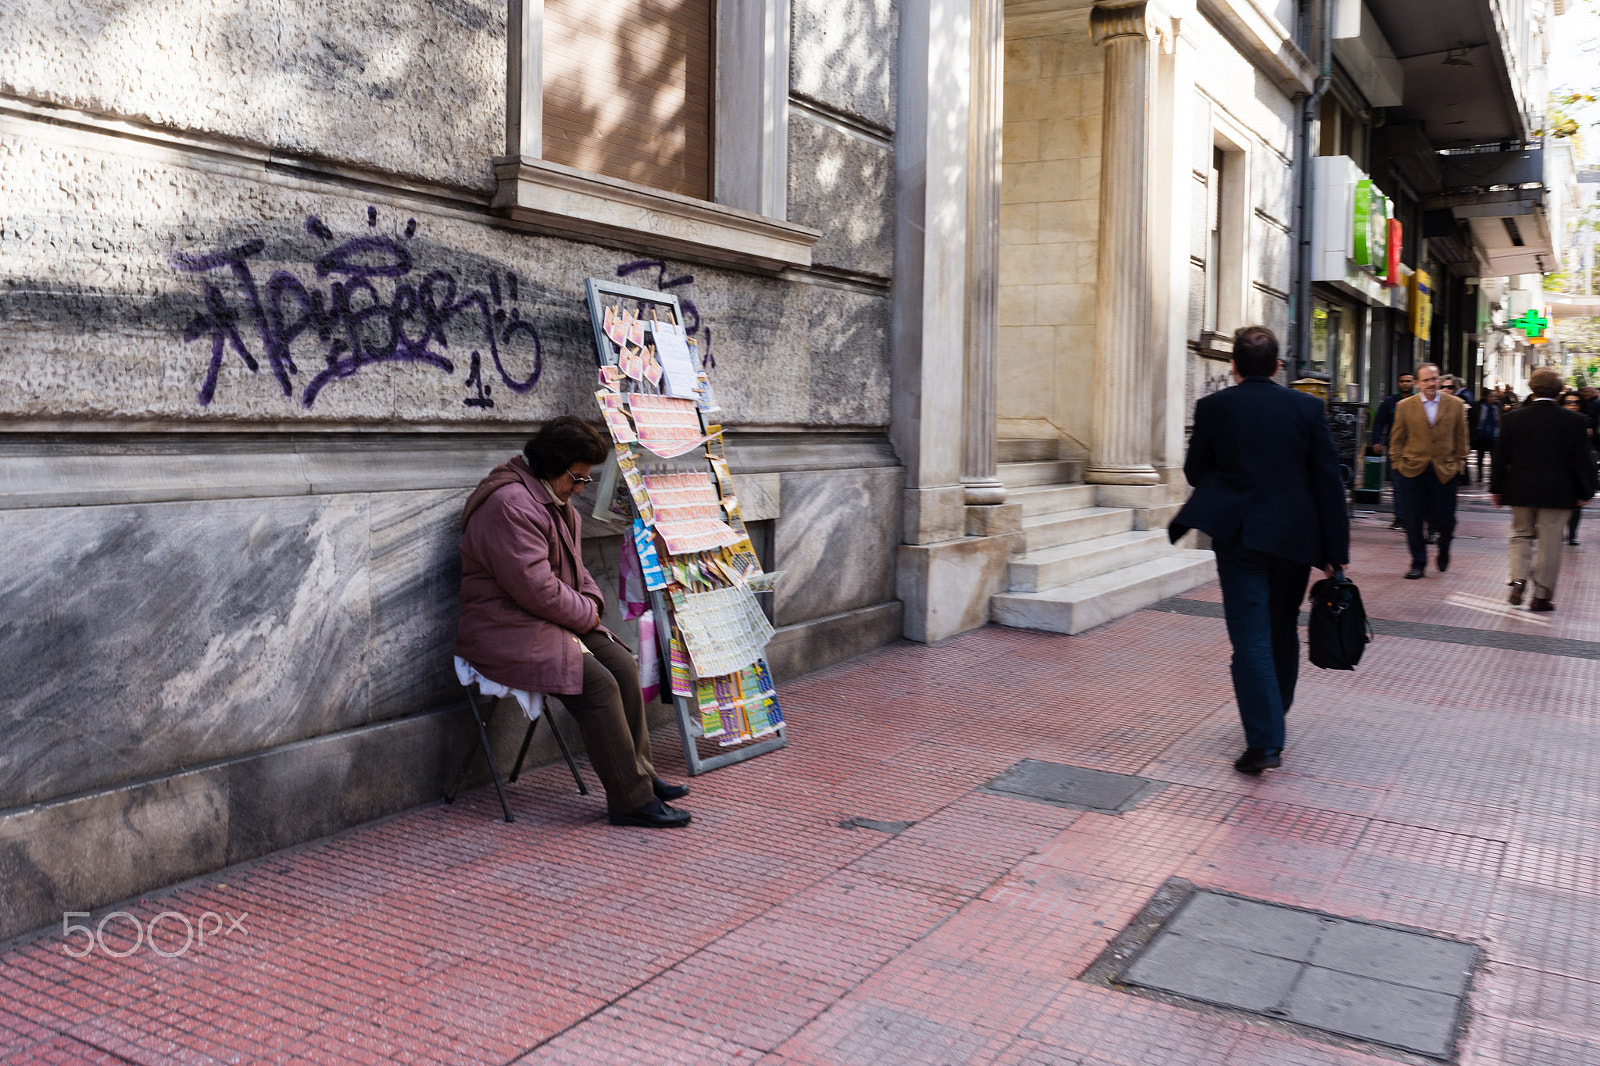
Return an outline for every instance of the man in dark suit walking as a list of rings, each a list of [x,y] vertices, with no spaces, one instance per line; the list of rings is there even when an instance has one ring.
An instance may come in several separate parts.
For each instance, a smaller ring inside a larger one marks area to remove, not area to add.
[[[1513,524],[1510,545],[1510,604],[1520,606],[1530,575],[1534,586],[1529,611],[1554,611],[1553,593],[1560,569],[1563,525],[1575,507],[1584,507],[1597,491],[1596,472],[1588,444],[1584,416],[1563,409],[1555,402],[1563,384],[1557,371],[1545,367],[1531,374],[1532,399],[1526,406],[1505,414],[1495,448],[1490,487],[1494,506],[1511,505]],[[1530,560],[1536,543],[1538,556],[1530,571]]]
[[[1254,774],[1280,765],[1285,739],[1284,715],[1293,701],[1299,665],[1298,613],[1313,565],[1329,575],[1348,562],[1349,526],[1342,480],[1323,402],[1280,385],[1273,378],[1279,367],[1279,344],[1269,329],[1252,325],[1234,334],[1233,369],[1236,385],[1198,400],[1184,470],[1194,492],[1168,527],[1173,541],[1193,527],[1211,535],[1222,591],[1225,620],[1233,650],[1231,673],[1247,746],[1234,765],[1240,772]]]

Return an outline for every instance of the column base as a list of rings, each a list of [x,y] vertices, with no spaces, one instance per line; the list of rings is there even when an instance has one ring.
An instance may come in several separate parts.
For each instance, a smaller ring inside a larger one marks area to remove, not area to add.
[[[1152,465],[1144,464],[1123,466],[1095,464],[1091,462],[1085,473],[1086,482],[1094,484],[1119,485],[1152,485],[1159,484],[1161,480],[1160,475]]]
[[[993,536],[969,537],[938,544],[900,546],[898,556],[897,593],[904,604],[904,635],[911,640],[928,644],[989,623],[991,597],[1007,587],[1007,568],[1014,555],[1024,550],[1026,537],[1020,531]]]
[[[965,503],[969,506],[990,506],[1004,504],[1006,497],[1006,487],[995,477],[962,479]]]

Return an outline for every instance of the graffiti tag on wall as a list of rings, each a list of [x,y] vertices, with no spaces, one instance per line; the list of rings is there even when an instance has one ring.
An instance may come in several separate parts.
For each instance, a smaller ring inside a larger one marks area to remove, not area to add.
[[[383,363],[419,363],[451,376],[457,373],[456,361],[447,352],[466,353],[462,379],[467,407],[493,408],[496,383],[522,395],[536,388],[544,366],[539,331],[521,315],[518,274],[508,270],[489,269],[483,286],[469,289],[455,271],[438,269],[422,274],[405,242],[416,236],[417,223],[411,218],[399,238],[373,233],[341,241],[317,258],[306,277],[285,269],[273,270],[262,285],[252,264],[266,248],[259,238],[222,251],[200,254],[174,252],[170,259],[175,270],[204,277],[204,309],[185,326],[184,341],[210,341],[210,359],[196,400],[203,406],[213,402],[222,366],[232,354],[254,374],[266,367],[285,397],[297,397],[301,406],[310,410],[328,384],[355,376],[366,366]],[[305,218],[306,233],[331,243],[335,234],[314,214]],[[377,208],[367,208],[368,228],[377,227]],[[296,352],[309,364],[302,370]]]

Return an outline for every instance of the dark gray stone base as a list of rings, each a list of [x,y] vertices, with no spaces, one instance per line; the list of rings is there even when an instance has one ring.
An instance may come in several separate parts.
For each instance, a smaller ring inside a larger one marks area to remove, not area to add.
[[[782,682],[845,660],[902,638],[903,605],[898,599],[835,614],[778,629],[767,649],[768,664],[776,681]]]

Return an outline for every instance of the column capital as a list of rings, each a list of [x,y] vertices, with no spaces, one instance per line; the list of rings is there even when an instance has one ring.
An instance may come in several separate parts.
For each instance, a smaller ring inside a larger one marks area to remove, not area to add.
[[[1161,6],[1148,0],[1096,0],[1090,15],[1090,25],[1093,41],[1097,46],[1118,37],[1138,37],[1146,40],[1159,42],[1163,53],[1169,54],[1173,51],[1180,19],[1170,16]]]
[[[1096,0],[1090,15],[1090,28],[1094,44],[1101,45],[1114,38],[1136,36],[1149,40],[1158,36],[1159,31],[1152,18],[1155,13],[1149,0]]]

